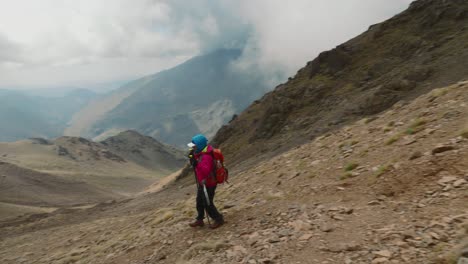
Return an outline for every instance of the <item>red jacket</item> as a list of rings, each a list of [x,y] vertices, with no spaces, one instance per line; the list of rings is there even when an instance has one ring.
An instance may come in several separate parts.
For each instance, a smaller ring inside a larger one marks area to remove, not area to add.
[[[212,157],[213,148],[210,144],[206,148],[199,153],[195,154],[194,156],[197,161],[197,166],[196,164],[195,170],[198,182],[201,184],[203,180],[206,180],[206,186],[209,187],[215,187],[217,184],[213,169],[213,155]]]

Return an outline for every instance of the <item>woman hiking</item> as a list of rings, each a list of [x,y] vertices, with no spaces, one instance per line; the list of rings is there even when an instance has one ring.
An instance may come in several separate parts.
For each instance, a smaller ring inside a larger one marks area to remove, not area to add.
[[[210,225],[210,228],[214,229],[219,227],[225,223],[223,217],[217,210],[213,202],[217,185],[217,181],[214,174],[213,151],[213,147],[209,145],[206,136],[199,134],[193,137],[191,142],[187,144],[191,150],[189,156],[191,164],[194,169],[197,183],[197,188],[196,207],[198,215],[195,221],[189,224],[191,227],[204,226],[205,211],[207,212],[209,217],[213,219],[214,223]]]

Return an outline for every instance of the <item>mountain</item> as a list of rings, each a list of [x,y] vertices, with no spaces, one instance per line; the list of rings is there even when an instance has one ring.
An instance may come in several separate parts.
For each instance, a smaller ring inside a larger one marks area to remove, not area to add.
[[[92,137],[96,140],[101,140],[127,130],[128,129],[111,129],[97,136],[89,132],[90,128],[96,123],[107,115],[108,112],[117,107],[124,100],[147,83],[150,79],[149,76],[138,80],[129,82],[118,89],[115,90],[101,96],[92,101],[73,116],[69,124],[62,134],[72,136],[79,136]]]
[[[297,72],[295,76],[262,97],[251,105],[234,120],[220,129],[214,140],[228,155],[227,160],[237,163],[262,154],[266,157],[301,144],[351,122],[382,112],[398,102],[408,101],[435,88],[468,78],[468,2],[463,0],[444,1],[436,0],[425,0],[412,3],[409,9],[382,23],[370,27],[368,31],[329,51],[324,52]]]
[[[70,125],[65,131],[66,135],[102,138],[128,129],[132,129],[172,145],[185,146],[186,141],[197,133],[204,133],[212,137],[220,126],[228,121],[266,91],[265,81],[260,75],[237,70],[234,64],[241,54],[240,50],[218,50],[218,51],[191,59],[184,63],[171,69],[133,81],[116,91],[92,103],[75,115]]]
[[[9,143],[0,143],[0,177],[1,184],[0,207],[7,205],[15,208],[7,210],[14,216],[13,209],[20,209],[24,206],[36,206],[60,207],[101,202],[106,200],[127,197],[141,191],[149,185],[159,181],[163,176],[173,173],[185,164],[182,152],[169,146],[164,145],[149,137],[144,136],[132,131],[127,131],[99,143],[76,137],[61,137],[51,140],[36,138]]]
[[[100,143],[106,147],[106,148],[127,160],[148,168],[155,170],[159,170],[168,174],[175,169],[181,167],[185,162],[185,157],[181,151],[171,146],[162,144],[153,138],[148,136],[144,136],[135,131],[123,131],[115,136],[110,137]]]
[[[96,94],[86,89],[76,89],[62,97],[49,97],[33,96],[23,92],[4,90],[0,90],[0,122],[3,124],[0,129],[0,141],[13,141],[33,137],[39,137],[52,138],[60,135],[74,113],[80,109],[96,96]]]
[[[187,224],[195,218],[195,184],[191,176],[168,184],[161,191],[88,208],[78,208],[25,216],[0,222],[0,250],[2,263],[79,263],[253,263],[435,263],[448,264],[456,262],[468,247],[467,215],[468,167],[468,81],[435,90],[405,104],[396,104],[388,110],[374,116],[373,120],[364,119],[334,131],[251,167],[239,165],[231,168],[231,184],[217,187],[215,203],[228,223],[215,231],[207,227],[192,229]]]
[[[321,55],[289,81],[253,104],[216,134],[230,167],[230,184],[218,186],[215,203],[226,219],[225,225],[214,231],[205,227],[193,229],[187,225],[195,218],[196,187],[193,177],[180,177],[161,186],[151,186],[155,191],[111,203],[101,203],[89,208],[73,208],[0,221],[0,256],[2,263],[208,263],[408,263],[459,264],[468,262],[468,79],[465,73],[466,28],[468,15],[468,2],[459,0],[417,0],[407,11],[379,25],[372,27],[370,31],[347,43],[352,49],[346,52],[339,48]],[[408,43],[429,34],[413,52]],[[425,42],[444,43],[433,48],[426,46]],[[343,60],[341,52],[351,55]],[[422,68],[422,74],[412,74]]]
[[[85,90],[90,91],[97,94],[104,94],[116,89],[128,83],[128,80],[118,80],[116,81],[107,82],[99,83],[89,83],[85,85],[86,89],[81,88],[76,86],[65,86],[43,87],[37,87],[33,89],[29,89],[24,87],[9,87],[12,89],[18,90],[30,96],[35,96],[53,98],[65,97],[67,94],[72,93],[77,90]]]

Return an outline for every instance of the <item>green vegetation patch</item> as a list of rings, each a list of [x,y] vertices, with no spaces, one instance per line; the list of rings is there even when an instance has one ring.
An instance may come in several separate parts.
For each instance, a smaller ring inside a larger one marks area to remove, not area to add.
[[[411,135],[416,133],[415,129],[411,128],[408,128],[405,132],[406,134]]]
[[[346,165],[344,169],[346,172],[352,171],[353,170],[359,166],[359,164],[355,163],[350,163]]]
[[[411,125],[406,129],[405,133],[409,135],[415,134],[421,131],[425,128],[425,124],[429,123],[428,122],[428,121],[424,119],[419,119],[419,118],[417,119],[411,123]]]
[[[332,81],[332,78],[331,80],[330,76],[325,75],[321,74],[316,74],[313,79],[314,80],[320,83],[328,83]]]

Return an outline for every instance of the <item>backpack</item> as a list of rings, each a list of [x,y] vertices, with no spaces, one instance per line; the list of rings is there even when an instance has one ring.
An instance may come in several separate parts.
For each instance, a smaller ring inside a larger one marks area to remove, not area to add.
[[[225,182],[229,183],[228,180],[228,170],[224,165],[224,157],[220,149],[213,149],[212,155],[213,157],[214,169],[214,173],[213,173],[216,179],[217,183],[221,184]]]

